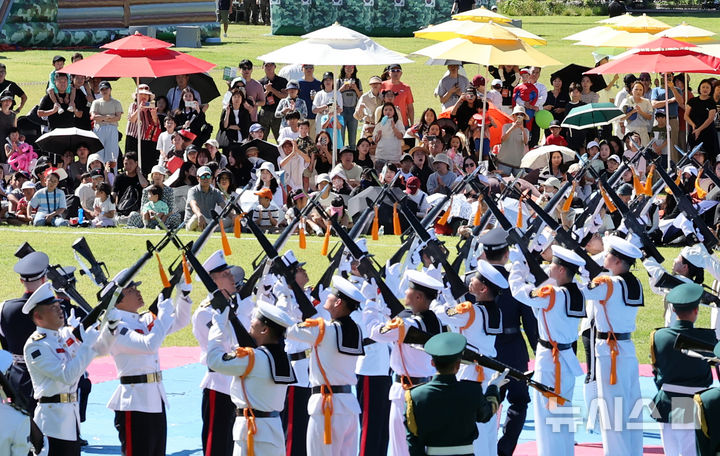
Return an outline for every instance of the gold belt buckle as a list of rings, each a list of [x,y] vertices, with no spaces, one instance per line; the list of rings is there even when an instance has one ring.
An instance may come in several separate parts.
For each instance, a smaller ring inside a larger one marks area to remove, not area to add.
[[[305,353],[305,357],[309,359],[311,355],[312,351],[312,349],[307,349],[303,352]]]
[[[161,372],[155,372],[147,374],[146,375],[147,383],[156,383],[161,381],[162,380],[162,376]]]
[[[60,403],[68,403],[75,402],[77,397],[76,393],[60,393]]]

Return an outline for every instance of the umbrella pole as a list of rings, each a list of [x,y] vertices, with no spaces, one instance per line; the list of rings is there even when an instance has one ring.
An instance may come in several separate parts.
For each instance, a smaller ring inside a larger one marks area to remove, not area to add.
[[[487,123],[488,114],[487,109],[487,100],[486,100],[489,77],[490,76],[488,67],[486,65],[487,74],[488,78],[485,83],[483,97],[483,118],[481,128],[481,138],[480,145],[481,143],[478,159],[479,163],[483,161],[484,143],[485,127]],[[489,149],[488,163],[486,171],[486,175],[489,170],[490,160],[490,156],[491,152]]]
[[[667,172],[670,173],[671,171],[671,166],[670,166],[672,150],[670,131],[669,112],[669,104],[668,97],[669,99],[668,84],[668,76],[666,72],[664,75],[665,104],[666,126],[666,137],[667,159]]]
[[[684,75],[684,94],[683,92],[685,107],[687,106],[688,98],[688,89],[689,91],[688,83],[688,79],[687,72],[685,72]],[[688,136],[688,132],[687,125],[686,123],[685,138],[685,151],[686,153],[689,149],[687,148]],[[666,92],[666,96],[667,98],[667,94]]]
[[[137,114],[137,125],[138,129],[137,136],[137,141],[138,167],[142,172],[142,155],[141,151],[142,147],[142,128],[141,111],[141,107],[139,103],[139,77],[136,77],[136,86],[135,99]]]
[[[332,132],[332,140],[333,144],[332,159],[332,167],[334,168],[336,164],[337,146],[337,126],[336,124],[338,119],[337,110],[337,91],[335,87],[335,81],[333,81],[333,109]]]

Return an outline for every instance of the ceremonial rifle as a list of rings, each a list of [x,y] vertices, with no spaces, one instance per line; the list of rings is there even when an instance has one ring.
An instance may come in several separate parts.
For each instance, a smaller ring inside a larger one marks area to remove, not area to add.
[[[595,277],[601,273],[603,269],[587,252],[572,235],[565,230],[563,226],[559,223],[535,202],[529,196],[521,201],[525,202],[550,229],[555,232],[555,239],[560,245],[573,251],[585,261],[585,266],[591,279]]]
[[[74,278],[69,278],[64,273],[65,271],[61,265],[49,265],[46,273],[47,277],[52,283],[53,288],[63,292],[79,305],[84,311],[88,313],[92,311],[92,307],[77,290],[74,285]],[[16,258],[23,258],[36,250],[25,241],[15,253]]]
[[[671,274],[665,272],[655,284],[655,287],[660,288],[671,289],[679,285],[685,284],[686,282]],[[700,299],[700,304],[702,304],[711,307],[720,307],[720,298],[713,292],[712,288],[704,284],[701,284],[704,289],[703,293]]]
[[[634,214],[630,212],[629,208],[619,196],[608,182],[606,175],[598,176],[591,168],[591,172],[595,174],[600,181],[600,185],[622,216],[627,228],[635,234],[640,240],[643,249],[660,263],[664,262],[664,258],[656,248],[653,241],[649,237],[645,229],[638,221]]]
[[[447,258],[448,254],[440,242],[437,238],[433,238],[418,219],[415,213],[406,206],[405,199],[399,199],[392,192],[388,192],[391,197],[398,205],[401,211],[415,233],[425,245],[424,251],[431,259],[435,263],[440,263],[445,273],[445,278],[449,283],[452,296],[457,300],[467,292],[467,286],[450,264]]]
[[[300,213],[300,215],[294,218],[278,236],[273,246],[276,251],[282,250],[285,244],[296,228],[302,217],[306,217],[309,213],[313,206],[311,202],[318,201],[324,190],[324,188],[314,195]],[[245,299],[253,293],[255,286],[261,277],[266,273],[265,266],[268,257],[266,253],[261,253],[252,262],[254,270],[250,277],[245,282],[239,292],[241,299]],[[241,208],[236,208],[241,212]]]
[[[245,219],[247,226],[255,236],[269,259],[272,263],[272,268],[280,275],[285,278],[287,285],[292,290],[299,307],[302,313],[303,320],[314,316],[317,312],[304,291],[295,280],[295,272],[285,265],[279,253],[269,241],[258,225],[252,219],[252,211],[250,211]]]
[[[692,223],[696,226],[703,238],[703,243],[709,252],[718,244],[718,240],[708,227],[704,220],[700,215],[687,194],[683,192],[662,166],[656,166],[656,170],[671,191],[677,203],[678,207]],[[647,161],[652,161],[652,157],[648,154],[646,154]]]
[[[158,243],[154,245],[148,240],[146,242],[146,250],[143,254],[140,259],[127,269],[124,274],[115,281],[111,282],[102,290],[99,304],[92,309],[82,320],[80,324],[85,328],[92,326],[96,321],[106,319],[112,309],[120,298],[124,289],[142,268],[152,257],[154,253],[162,251],[171,241],[176,235],[177,231],[183,227],[185,223],[181,223],[174,231],[168,231]],[[80,338],[80,329],[79,326],[72,331],[76,338]]]
[[[481,217],[478,225],[473,227],[472,234],[465,238],[461,238],[456,245],[457,254],[452,263],[453,269],[459,273],[461,264],[469,259],[471,253],[474,240],[485,228],[490,221],[492,214],[490,211],[486,211]],[[507,184],[496,200],[501,201],[515,184],[519,178],[516,176],[512,184]],[[478,205],[482,205],[482,198],[478,197]],[[481,196],[479,192],[477,196]]]
[[[360,263],[358,269],[363,276],[369,281],[373,278],[376,285],[379,289],[383,298],[391,313],[391,318],[403,311],[404,307],[385,283],[383,278],[372,262],[370,254],[359,247],[352,237],[342,226],[337,219],[337,214],[330,217],[326,217],[330,222],[334,231],[339,237],[352,256]]]
[[[108,281],[107,277],[108,273],[107,268],[104,262],[98,262],[84,237],[80,237],[72,244],[72,248],[76,251],[75,257],[81,267],[81,273],[86,275],[97,285],[104,287]],[[82,256],[91,265],[88,267],[78,258],[78,255]]]
[[[506,218],[504,214],[499,208],[497,204],[489,195],[489,189],[481,189],[477,187],[477,191],[481,191],[485,194],[487,206],[505,232],[506,230],[508,243],[516,245],[522,253],[525,258],[531,274],[535,277],[535,283],[543,283],[549,278],[538,262],[535,256],[530,253],[528,246],[518,229]],[[523,204],[519,200],[518,205]]]
[[[192,244],[191,251],[196,257],[223,218],[229,214],[235,207],[235,202],[239,199],[243,192],[249,189],[251,185],[249,182],[242,190],[239,190],[232,194],[230,199],[218,215],[217,213],[197,238]],[[169,268],[170,273],[169,286],[164,288],[161,292],[164,299],[169,298],[173,289],[183,278],[184,272],[181,257],[178,257]],[[157,314],[158,297],[156,297],[149,307],[150,312]]]
[[[482,355],[467,348],[462,352],[462,360],[471,363],[475,363],[479,365],[498,372],[508,371],[507,377],[508,377],[525,384],[541,393],[544,397],[560,399],[567,401],[568,400],[555,392],[553,387],[548,386],[532,379],[532,373],[525,373],[488,356]],[[403,343],[410,344],[423,345],[433,336],[413,326],[406,327],[406,334]]]
[[[693,358],[701,359],[711,365],[715,369],[716,375],[720,377],[720,358],[716,357],[714,353],[715,342],[716,340],[715,331],[711,329],[699,328],[695,329],[702,331],[701,335],[707,337],[705,339],[681,333],[677,335],[674,343],[673,348],[681,352],[687,356]]]

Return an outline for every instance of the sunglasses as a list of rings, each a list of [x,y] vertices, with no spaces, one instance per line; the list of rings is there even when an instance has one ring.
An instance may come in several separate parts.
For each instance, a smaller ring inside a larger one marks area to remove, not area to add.
[[[394,73],[396,72],[400,72],[403,70],[399,69],[392,69],[389,71]]]
[[[209,175],[205,175],[203,176],[199,176],[199,179],[208,180],[212,178],[213,177]]]
[[[476,164],[471,162],[464,164],[464,168],[472,167],[476,167]]]

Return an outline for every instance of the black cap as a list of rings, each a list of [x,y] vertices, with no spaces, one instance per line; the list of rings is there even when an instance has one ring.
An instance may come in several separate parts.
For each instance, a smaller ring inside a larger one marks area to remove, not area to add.
[[[325,72],[323,75],[322,79],[323,81],[327,79],[334,79],[334,74],[331,72]]]
[[[53,64],[59,61],[66,61],[65,57],[64,57],[60,55],[55,55],[53,58],[52,62]]]
[[[552,120],[550,123],[549,127],[561,127],[561,124],[559,120]]]
[[[104,179],[104,173],[102,168],[96,168],[91,171],[90,174],[91,177],[103,177]]]
[[[100,82],[98,87],[99,87],[100,90],[105,89],[112,89],[111,85],[107,80],[106,82],[105,80]]]
[[[624,78],[623,80],[625,85],[628,86],[632,84],[639,79],[633,74],[627,74]]]
[[[618,188],[617,193],[620,196],[628,196],[632,195],[633,190],[633,186],[632,185],[628,183],[624,183]]]
[[[402,69],[400,64],[392,64],[387,67],[389,69],[387,70],[398,69]]]
[[[253,62],[248,59],[244,59],[240,61],[238,65],[239,68],[247,67],[250,69],[254,68],[253,67]]]

